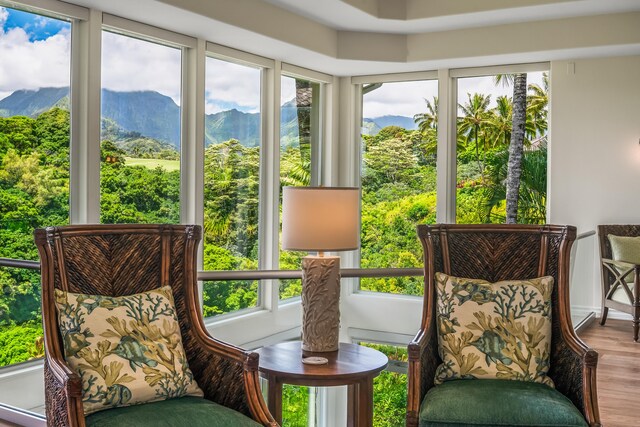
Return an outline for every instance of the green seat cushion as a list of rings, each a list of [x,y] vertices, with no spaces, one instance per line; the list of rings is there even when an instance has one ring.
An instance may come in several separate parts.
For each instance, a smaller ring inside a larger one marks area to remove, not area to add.
[[[131,427],[138,426],[171,427],[226,427],[230,426],[245,427],[254,427],[262,425],[244,415],[231,409],[202,398],[194,397],[183,397],[163,401],[110,409],[94,413],[86,417],[86,427]]]
[[[429,390],[422,403],[420,413],[420,426],[438,427],[449,426],[528,426],[532,427],[569,426],[587,426],[585,419],[569,399],[553,388],[540,383],[505,380],[457,380],[446,382]]]

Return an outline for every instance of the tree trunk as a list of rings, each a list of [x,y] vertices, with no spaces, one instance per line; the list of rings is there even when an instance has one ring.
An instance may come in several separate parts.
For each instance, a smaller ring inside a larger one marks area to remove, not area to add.
[[[526,111],[527,73],[522,74],[516,74],[514,78],[513,101],[512,128],[511,139],[509,147],[508,169],[507,173],[506,190],[506,224],[517,224],[518,203],[522,164],[524,135],[525,131]]]

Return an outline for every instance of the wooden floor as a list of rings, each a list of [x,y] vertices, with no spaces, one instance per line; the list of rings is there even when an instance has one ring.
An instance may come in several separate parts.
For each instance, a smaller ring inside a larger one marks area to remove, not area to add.
[[[628,321],[608,319],[605,326],[600,326],[598,319],[578,334],[591,347],[599,353],[597,372],[598,397],[601,419],[605,427],[635,427],[640,426],[640,413],[637,409],[640,396],[640,343],[633,342],[632,327],[632,321]]]

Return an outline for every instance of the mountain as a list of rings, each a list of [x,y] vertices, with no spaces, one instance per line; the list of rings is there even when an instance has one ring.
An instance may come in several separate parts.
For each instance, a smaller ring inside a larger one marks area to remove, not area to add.
[[[417,130],[417,125],[412,117],[401,116],[397,115],[386,115],[381,117],[371,118],[363,118],[363,133],[369,135],[373,135],[379,132],[383,128],[389,126],[397,126],[409,130]]]
[[[176,147],[179,147],[180,135],[180,109],[173,99],[154,91],[119,92],[102,89],[102,116],[113,121],[125,132],[136,132],[147,137],[170,143]]]
[[[105,137],[117,142],[144,137],[156,140],[163,145],[170,144],[175,148],[179,147],[180,135],[180,107],[169,97],[154,91],[140,91],[120,92],[102,89],[102,130]],[[237,108],[206,115],[205,120],[205,144],[219,143],[234,138],[246,146],[258,146],[260,138],[260,114],[240,112]],[[54,107],[69,109],[69,87],[60,88],[43,88],[36,90],[18,90],[0,101],[0,117],[19,115],[34,117]],[[298,109],[293,98],[281,106],[281,132],[283,144],[297,143],[298,133]],[[381,117],[364,119],[363,134],[374,134],[384,127],[393,125],[412,130],[418,128],[411,117],[387,115]],[[310,107],[301,107],[308,111]]]
[[[205,135],[206,145],[213,143],[220,143],[233,138],[238,139],[244,146],[258,146],[260,138],[260,117],[259,113],[244,113],[236,109],[232,109],[208,115],[205,118]]]
[[[44,112],[56,106],[68,108],[69,102],[69,87],[63,87],[57,88],[50,87],[46,88],[41,88],[37,90],[18,90],[0,101],[0,117],[7,117],[17,115],[35,117]]]

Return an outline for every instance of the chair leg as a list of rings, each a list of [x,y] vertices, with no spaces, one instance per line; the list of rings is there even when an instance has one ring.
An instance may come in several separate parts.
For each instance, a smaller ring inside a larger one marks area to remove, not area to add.
[[[605,324],[607,317],[609,308],[604,305],[604,303],[603,301],[601,313],[600,325],[605,325]]]
[[[640,329],[640,319],[635,318],[633,321],[634,338],[634,342],[638,342]]]

